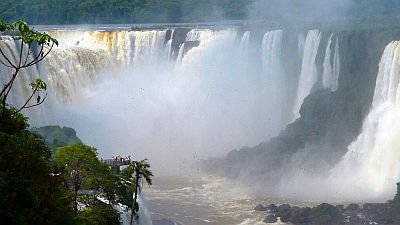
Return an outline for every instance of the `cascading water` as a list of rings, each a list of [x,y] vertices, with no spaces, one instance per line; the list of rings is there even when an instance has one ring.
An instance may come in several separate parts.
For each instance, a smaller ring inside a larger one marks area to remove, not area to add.
[[[321,32],[317,30],[311,30],[307,32],[307,36],[305,40],[302,61],[301,73],[299,78],[297,91],[296,98],[293,110],[293,120],[295,120],[300,116],[299,111],[304,99],[310,94],[313,87],[318,79],[318,73],[316,63],[316,58],[318,51],[321,39]],[[299,44],[302,39],[302,34],[299,38]]]
[[[184,56],[185,43],[182,43],[179,48],[179,50],[177,58],[177,65],[179,65],[181,63]]]
[[[287,86],[287,79],[297,80],[287,74],[283,64],[285,59],[282,30],[267,31],[259,43],[255,43],[257,33],[250,37],[250,31],[241,33],[234,29],[217,30],[193,29],[187,33],[177,30],[109,31],[63,31],[51,32],[60,42],[60,47],[56,48],[44,61],[42,74],[46,76],[51,95],[47,103],[56,108],[40,124],[57,124],[74,127],[78,132],[80,137],[88,143],[96,146],[103,157],[132,152],[139,158],[149,158],[157,171],[166,171],[177,174],[181,173],[195,161],[211,156],[219,156],[234,148],[245,145],[251,146],[267,140],[281,131],[293,119],[292,111],[297,113],[305,97],[309,94],[317,79],[316,58],[322,33],[316,30],[308,31],[306,37],[299,36],[298,46],[302,61],[301,73],[297,89]],[[338,40],[332,37],[325,53],[329,59],[325,59],[331,77],[335,77],[340,67],[339,63]],[[177,163],[175,155],[180,155]],[[291,103],[296,101],[295,109]],[[298,96],[293,100],[295,91]]]
[[[180,45],[176,62],[177,62],[176,65],[177,66],[179,67],[184,57],[187,52],[187,49],[186,42],[194,42],[198,41],[200,42],[204,42],[212,38],[215,34],[215,32],[211,30],[207,30],[191,29],[186,35],[185,42],[181,44]]]
[[[152,225],[152,222],[151,213],[148,206],[146,199],[143,193],[139,192],[137,200],[139,205],[138,219],[140,219],[132,224],[134,225]],[[114,207],[121,213],[121,221],[122,225],[130,225],[131,214],[131,210],[127,210],[129,209],[127,207],[120,204],[120,205]]]
[[[149,210],[148,204],[145,197],[143,192],[140,192],[139,197],[138,195],[139,211],[139,224],[137,225],[152,225],[151,213]]]
[[[290,90],[286,86],[285,80],[286,78],[282,70],[282,37],[283,33],[282,30],[268,31],[264,34],[262,42],[262,68],[263,72],[260,81],[261,81],[263,96],[269,96],[266,99],[268,107],[268,113],[272,118],[269,126],[274,129],[273,133],[276,134],[290,122],[287,113],[288,104],[287,104]]]
[[[243,57],[247,57],[249,53],[250,34],[250,31],[245,31],[243,34],[239,44],[239,50],[242,58]]]
[[[193,29],[188,32],[186,37],[186,41],[205,41],[210,38],[214,35],[214,31],[210,30],[203,30]]]
[[[23,106],[32,92],[32,89],[29,84],[36,78],[40,76],[39,65],[33,65],[35,66],[28,67],[19,71],[19,74],[8,97],[12,106],[18,109]],[[6,36],[0,36],[0,47],[3,51],[12,64],[17,65],[20,59],[19,58],[21,46],[21,42],[10,37]],[[46,109],[35,108],[27,111],[26,115],[34,120],[46,121],[47,115]],[[14,70],[0,64],[0,84],[6,84],[11,78]],[[5,58],[1,57],[0,60],[7,65],[9,64]],[[33,56],[29,55],[26,62],[29,62],[33,60]],[[27,55],[27,46],[23,50],[23,55]],[[35,104],[31,102],[27,105]],[[45,80],[47,78],[42,78]]]
[[[379,71],[377,78],[374,97],[371,110],[364,122],[362,130],[360,134],[354,142],[348,147],[348,151],[341,161],[332,171],[330,180],[339,184],[335,186],[334,193],[353,199],[357,199],[374,198],[379,200],[384,199],[391,199],[396,191],[394,183],[399,182],[400,176],[400,140],[398,136],[400,132],[400,84],[400,43],[397,41],[391,43],[386,47],[380,62]]]
[[[186,42],[178,43],[180,32],[175,30],[174,36],[166,35],[165,30],[155,31],[124,31],[116,32],[100,31],[80,32],[60,31],[54,36],[60,40],[60,46],[46,60],[50,87],[59,108],[57,112],[49,116],[50,123],[74,127],[87,142],[95,144],[102,155],[122,154],[118,149],[132,150],[140,157],[147,157],[156,165],[173,169],[173,155],[180,154],[183,167],[195,157],[204,158],[210,155],[222,155],[227,151],[242,145],[254,145],[278,133],[286,124],[274,126],[269,125],[280,117],[279,113],[271,113],[272,104],[269,100],[269,93],[261,91],[267,83],[268,73],[275,79],[278,75],[268,71],[262,72],[260,55],[250,55],[244,58],[238,45],[246,43],[249,50],[252,44],[246,34],[243,40],[237,38],[238,31],[231,29],[216,31],[198,30],[186,35],[185,40],[199,40],[198,46],[183,50],[176,61],[165,52],[178,51],[179,44],[186,46]],[[279,55],[281,41],[280,34],[278,30],[270,43],[265,43],[265,51],[274,51],[269,56],[265,53],[265,65],[270,64],[273,70],[272,63],[280,61],[271,57]],[[154,58],[157,63],[147,63],[145,57]],[[107,122],[108,115],[113,115],[114,119],[112,124]],[[116,139],[103,136],[112,131]],[[176,128],[175,132],[165,132],[168,126],[171,130]],[[90,39],[95,40],[95,45],[88,44]],[[145,137],[153,137],[150,144]],[[261,75],[265,78],[265,82],[260,82]],[[110,39],[119,43],[109,43]],[[129,52],[122,55],[121,50]],[[277,79],[274,84],[282,83]],[[125,56],[118,59],[117,55]],[[162,162],[156,160],[163,158]]]
[[[324,68],[322,81],[323,83],[323,88],[328,88],[332,91],[336,91],[338,87],[338,81],[340,70],[340,66],[339,45],[337,36],[336,38],[335,46],[333,42],[334,34],[331,34],[330,38],[329,38],[325,53],[325,57],[323,65],[323,70]],[[333,58],[332,60],[332,55],[331,53],[332,47],[334,51]]]
[[[165,40],[166,34],[164,29],[159,31],[126,31],[114,32],[96,31],[78,32],[62,31],[50,33],[56,38],[60,40],[60,47],[54,48],[50,56],[45,59],[47,71],[46,72],[50,87],[57,98],[63,102],[69,102],[81,90],[102,79],[101,75],[107,72],[115,70],[124,65],[130,65],[134,67],[139,67],[148,64],[164,62],[168,59],[171,50]]]
[[[106,143],[107,138],[92,138],[90,126],[100,126],[97,122],[90,122],[95,114],[106,120],[107,116],[99,112],[115,114],[111,109],[115,109],[118,113],[127,112],[122,116],[123,124],[132,124],[131,132],[121,132],[120,137],[132,132],[161,138],[154,143],[163,143],[169,150],[176,149],[188,158],[194,157],[185,150],[194,146],[193,152],[204,152],[201,157],[209,156],[203,149],[221,153],[243,145],[254,145],[275,135],[287,125],[292,119],[291,111],[298,111],[303,100],[310,92],[316,76],[315,59],[321,35],[319,31],[309,31],[303,45],[299,36],[299,49],[302,53],[302,70],[297,90],[286,87],[288,76],[282,68],[283,31],[279,30],[266,32],[261,43],[252,43],[258,38],[250,39],[250,31],[246,31],[238,37],[239,32],[233,29],[218,30],[194,29],[185,34],[184,41],[179,43],[181,30],[157,30],[129,31],[53,31],[49,33],[59,40],[60,45],[45,59],[42,74],[46,74],[51,96],[48,104],[57,108],[51,115],[45,116],[49,123],[62,124],[76,128],[83,138],[107,150],[105,154],[113,154],[108,150],[116,148],[110,143]],[[135,149],[144,157],[157,157],[161,154],[155,150],[161,147],[141,140],[139,135],[134,142],[139,144]],[[167,135],[159,127],[179,127],[179,132]],[[105,127],[96,131],[115,129],[119,125],[117,120],[114,125],[101,124]],[[131,149],[131,141],[119,141],[122,149]],[[291,108],[295,90],[299,93],[296,100],[296,109]],[[261,55],[254,54],[261,45]],[[75,121],[85,121],[89,124],[79,123]],[[102,108],[107,110],[91,111]],[[126,90],[117,94],[117,90]],[[149,153],[139,149],[148,149]],[[182,139],[175,140],[176,135]],[[118,107],[124,108],[118,112]],[[165,153],[165,157],[171,154]],[[221,136],[225,138],[215,138]]]

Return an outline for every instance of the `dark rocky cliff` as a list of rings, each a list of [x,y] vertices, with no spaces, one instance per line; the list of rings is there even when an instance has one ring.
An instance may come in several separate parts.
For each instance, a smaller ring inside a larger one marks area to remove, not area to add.
[[[392,41],[400,39],[400,28],[368,28],[348,31],[324,31],[324,33],[334,32],[338,35],[340,46],[340,56],[341,68],[338,91],[334,92],[324,89],[316,90],[304,100],[300,111],[301,117],[291,124],[277,136],[268,141],[253,147],[247,147],[230,152],[225,158],[208,160],[203,164],[205,170],[214,172],[234,178],[251,176],[257,179],[274,180],[286,174],[300,169],[311,174],[324,171],[332,167],[347,152],[347,147],[359,134],[363,120],[368,112],[373,98],[376,78],[378,72],[380,59],[386,45]],[[289,70],[293,73],[299,73],[299,64],[292,58]],[[319,52],[317,60],[318,68],[323,61]]]

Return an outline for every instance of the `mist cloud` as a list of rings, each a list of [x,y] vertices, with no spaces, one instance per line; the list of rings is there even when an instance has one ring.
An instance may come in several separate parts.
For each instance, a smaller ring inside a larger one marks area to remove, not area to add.
[[[249,18],[253,20],[274,20],[280,22],[288,22],[295,23],[302,20],[314,22],[329,21],[346,18],[353,4],[353,0],[339,0],[341,1],[329,0],[324,1],[318,0],[307,0],[303,1],[297,0],[256,0],[250,8]]]

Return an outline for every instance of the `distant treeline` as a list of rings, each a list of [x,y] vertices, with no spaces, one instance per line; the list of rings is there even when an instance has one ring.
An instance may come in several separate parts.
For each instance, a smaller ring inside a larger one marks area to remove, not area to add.
[[[27,21],[31,24],[71,24],[94,23],[127,23],[172,22],[200,22],[239,19],[246,19],[247,13],[247,6],[250,6],[253,0],[17,0],[0,0],[0,18],[6,21],[18,19],[22,19]]]
[[[397,18],[400,14],[400,0],[346,0],[342,1],[332,0],[323,1],[319,0],[0,0],[0,19],[10,22],[17,19],[27,20],[31,24],[82,24],[105,23],[148,23],[167,22],[171,23],[178,22],[202,22],[226,20],[239,20],[250,19],[286,21],[291,21],[295,22],[299,19],[317,19],[315,20],[353,18],[360,20],[381,20],[387,18]]]

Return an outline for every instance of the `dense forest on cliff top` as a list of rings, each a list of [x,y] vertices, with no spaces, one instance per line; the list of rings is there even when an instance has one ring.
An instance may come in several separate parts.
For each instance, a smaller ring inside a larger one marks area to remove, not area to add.
[[[0,17],[7,21],[15,19],[22,18],[33,24],[67,24],[90,23],[131,23],[154,22],[187,22],[209,20],[220,20],[224,18],[228,19],[245,18],[247,11],[247,6],[251,5],[252,0],[220,0],[216,1],[212,0],[20,0],[16,2],[12,0],[2,0],[0,3]]]
[[[332,19],[343,18],[351,18],[364,19],[397,17],[400,7],[400,2],[396,0],[349,0],[344,4],[332,1],[306,0],[302,1],[292,0],[16,0],[1,0],[0,5],[0,18],[6,21],[21,19],[25,20],[32,24],[77,24],[100,23],[139,23],[162,22],[201,22],[227,20],[258,19],[264,19],[288,17],[295,19],[313,17],[313,12],[322,13],[324,19],[332,11]]]

